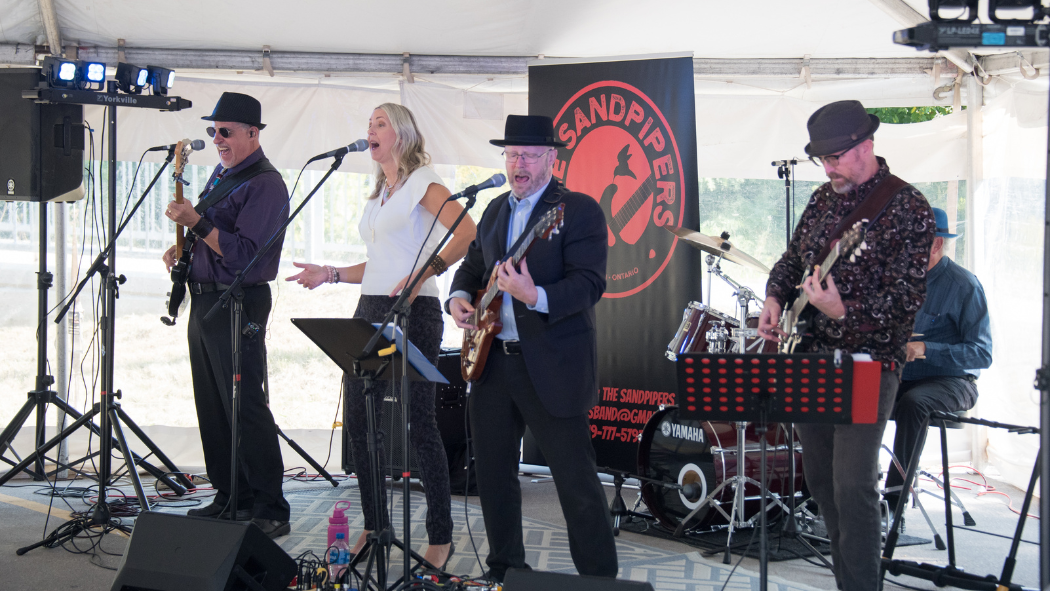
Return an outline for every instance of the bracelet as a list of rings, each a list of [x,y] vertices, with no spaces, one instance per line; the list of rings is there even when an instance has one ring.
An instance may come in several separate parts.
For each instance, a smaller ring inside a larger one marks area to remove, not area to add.
[[[199,220],[190,230],[201,239],[206,238],[214,228],[213,223],[202,215]]]
[[[341,280],[340,274],[338,268],[333,267],[334,273],[334,283],[339,283]]]
[[[327,273],[327,278],[325,283],[334,283],[334,267],[329,265],[325,265],[324,267]]]
[[[447,265],[440,255],[435,255],[431,261],[430,266],[435,270],[435,276],[439,276],[443,274],[447,269]]]

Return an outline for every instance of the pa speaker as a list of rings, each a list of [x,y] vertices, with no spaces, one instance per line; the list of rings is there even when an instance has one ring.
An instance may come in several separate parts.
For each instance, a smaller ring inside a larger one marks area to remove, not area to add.
[[[83,125],[83,106],[67,104],[39,104],[29,99],[22,98],[22,91],[36,88],[41,78],[40,69],[0,69],[0,201],[73,201],[83,197],[83,158],[85,129]]]
[[[509,569],[506,574],[503,587],[503,591],[654,591],[652,585],[647,582],[640,582],[576,575],[561,574],[521,569]]]
[[[191,589],[197,591],[284,590],[297,572],[296,562],[252,523],[164,514],[150,511],[143,513],[138,517],[111,591],[180,591]]]

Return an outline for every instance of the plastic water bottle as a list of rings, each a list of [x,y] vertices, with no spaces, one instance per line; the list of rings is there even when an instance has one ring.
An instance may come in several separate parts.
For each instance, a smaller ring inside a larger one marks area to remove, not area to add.
[[[331,547],[334,543],[336,539],[336,534],[343,533],[344,539],[349,540],[349,535],[348,519],[344,512],[350,508],[350,503],[347,501],[338,501],[334,506],[333,514],[329,519],[329,524],[327,532],[327,546]]]
[[[330,577],[330,582],[338,581],[343,572],[348,568],[349,562],[349,547],[344,534],[341,532],[336,534],[336,539],[330,548],[328,557]]]

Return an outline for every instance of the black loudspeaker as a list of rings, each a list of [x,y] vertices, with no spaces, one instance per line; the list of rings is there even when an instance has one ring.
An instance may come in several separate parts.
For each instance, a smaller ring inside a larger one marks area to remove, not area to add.
[[[449,465],[451,492],[458,495],[476,495],[476,477],[471,466],[469,485],[467,481],[467,427],[464,422],[466,402],[465,383],[461,375],[459,349],[451,349],[440,352],[437,367],[450,383],[436,385],[435,409],[436,417]],[[396,475],[402,472],[402,428],[400,403],[389,398],[389,385],[384,391],[383,415],[380,427],[384,433],[385,461],[391,459],[389,453],[393,452],[391,473]],[[343,468],[346,473],[355,472],[355,467],[349,440],[346,405],[344,403]],[[417,458],[414,451],[410,449],[410,471],[413,477],[419,477]]]
[[[83,197],[84,140],[83,105],[55,104],[39,104],[31,100],[22,98],[22,91],[36,88],[41,78],[40,69],[0,69],[0,201],[73,201]]]
[[[151,512],[143,512],[137,519],[111,591],[236,591],[254,589],[269,591],[284,590],[297,573],[296,562],[252,523],[192,517]]]
[[[650,583],[624,580],[615,580],[606,578],[561,574],[529,570],[509,569],[506,574],[503,587],[503,591],[655,591]]]

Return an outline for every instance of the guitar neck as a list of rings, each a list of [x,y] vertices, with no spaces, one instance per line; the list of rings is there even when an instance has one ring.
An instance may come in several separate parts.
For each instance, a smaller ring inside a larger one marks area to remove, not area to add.
[[[823,283],[836,263],[841,251],[840,244],[836,245],[820,265],[819,282]],[[798,295],[790,308],[790,312],[792,316],[797,317],[805,308],[809,304],[809,300],[808,296],[805,292],[800,290]],[[807,279],[804,276],[803,280]]]
[[[183,225],[176,223],[176,253],[182,253],[185,243],[185,229]],[[180,204],[184,202],[183,187],[182,182],[176,182],[175,195],[175,202]]]
[[[498,286],[495,280],[491,280],[489,285],[484,295],[475,307],[475,315],[482,314],[488,307],[499,292]],[[521,260],[524,259],[534,243],[536,234],[534,228],[529,230],[527,236],[523,242],[515,252],[511,259],[515,266],[519,265]]]

